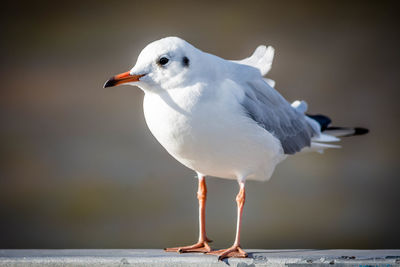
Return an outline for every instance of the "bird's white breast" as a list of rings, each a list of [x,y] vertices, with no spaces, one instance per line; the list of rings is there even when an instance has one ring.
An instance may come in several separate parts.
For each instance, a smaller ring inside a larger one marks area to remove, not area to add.
[[[265,180],[270,177],[276,165],[284,158],[279,140],[258,125],[244,114],[239,103],[240,92],[234,90],[234,86],[228,91],[227,86],[222,86],[223,89],[211,93],[203,90],[202,84],[193,87],[170,90],[161,94],[151,93],[146,93],[144,100],[144,110],[145,118],[149,128],[154,136],[173,157],[186,166],[202,174],[232,179],[248,177],[259,180]]]

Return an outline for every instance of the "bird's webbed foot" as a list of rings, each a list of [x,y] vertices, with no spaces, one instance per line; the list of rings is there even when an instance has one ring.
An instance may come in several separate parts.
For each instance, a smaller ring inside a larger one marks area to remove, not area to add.
[[[235,245],[231,247],[230,248],[212,251],[207,253],[208,254],[212,255],[216,255],[220,256],[218,258],[219,261],[224,259],[227,258],[233,257],[236,258],[244,258],[248,257],[248,255],[240,246],[236,245]]]
[[[211,249],[208,243],[213,241],[207,239],[206,240],[197,242],[198,243],[188,246],[168,248],[163,249],[167,252],[189,253],[192,252],[206,253],[211,251]]]

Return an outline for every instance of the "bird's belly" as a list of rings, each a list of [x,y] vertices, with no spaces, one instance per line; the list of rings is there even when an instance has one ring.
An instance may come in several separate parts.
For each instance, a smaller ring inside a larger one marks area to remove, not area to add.
[[[271,175],[275,167],[283,158],[282,147],[276,138],[245,116],[232,115],[238,113],[213,105],[205,106],[193,112],[186,114],[181,110],[177,110],[159,102],[156,109],[147,109],[145,100],[145,116],[148,126],[155,137],[172,156],[184,165],[202,174],[231,179],[246,178],[261,180],[267,180]]]

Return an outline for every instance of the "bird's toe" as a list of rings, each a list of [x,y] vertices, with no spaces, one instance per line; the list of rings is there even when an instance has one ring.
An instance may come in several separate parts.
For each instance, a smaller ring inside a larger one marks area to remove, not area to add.
[[[189,253],[191,252],[194,253],[206,253],[211,251],[211,249],[209,245],[208,246],[208,241],[202,241],[193,245],[180,247],[167,248],[163,249],[167,252]]]
[[[234,246],[232,247],[227,249],[223,249],[219,250],[211,251],[205,254],[213,255],[217,255],[218,256],[218,260],[220,261],[226,258],[245,258],[249,255],[238,246]]]

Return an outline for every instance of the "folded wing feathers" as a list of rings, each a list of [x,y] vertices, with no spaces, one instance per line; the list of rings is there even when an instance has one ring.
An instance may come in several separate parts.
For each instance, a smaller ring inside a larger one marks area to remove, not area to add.
[[[304,115],[293,108],[290,105],[276,90],[271,87],[263,80],[259,80],[255,81],[249,81],[242,105],[249,116],[261,126],[279,139],[282,145],[285,154],[293,154],[299,151],[303,148],[311,145],[311,138],[315,135],[315,131],[307,122]]]
[[[267,83],[269,85],[273,88],[275,88],[275,86],[276,82],[273,80],[268,78],[264,78],[264,79]]]
[[[274,56],[274,48],[271,46],[266,47],[265,45],[261,45],[256,48],[256,49],[253,54],[249,57],[239,61],[233,61],[235,62],[246,65],[254,67],[259,69],[262,76],[266,75],[269,71],[271,69]]]
[[[273,89],[275,86],[275,81],[267,78],[263,78],[264,82],[270,86],[263,86],[256,82],[249,83],[251,89],[246,92],[246,96],[242,105],[252,119],[276,136],[281,142],[286,154],[293,154],[299,151],[317,151],[322,153],[325,148],[340,148],[339,145],[324,144],[318,142],[337,142],[341,140],[337,136],[348,136],[354,134],[355,130],[352,128],[337,128],[327,129],[322,133],[320,124],[313,119],[305,115],[309,105],[304,101],[294,101],[291,105],[293,112],[287,109],[286,101],[278,92]],[[234,62],[254,67],[260,70],[262,76],[266,75],[271,69],[274,56],[274,48],[271,46],[259,45],[251,56],[242,60]]]

